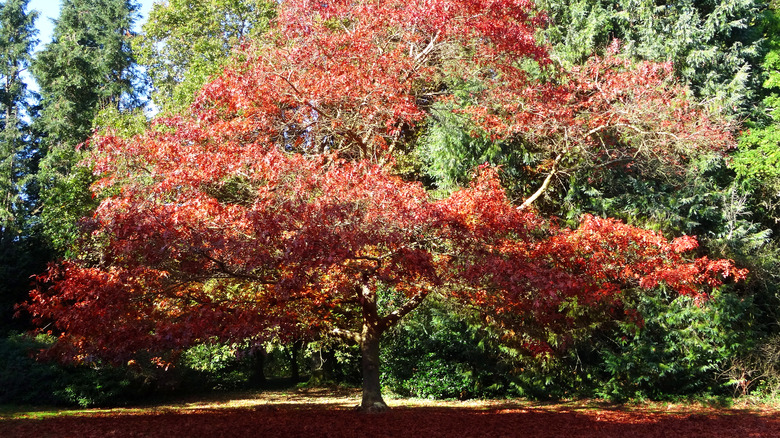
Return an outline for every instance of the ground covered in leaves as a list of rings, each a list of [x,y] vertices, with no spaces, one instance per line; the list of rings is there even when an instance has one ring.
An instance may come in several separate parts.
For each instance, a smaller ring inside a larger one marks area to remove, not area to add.
[[[8,408],[0,412],[0,437],[139,437],[162,436],[166,438],[199,436],[214,437],[283,436],[351,437],[360,436],[385,437],[448,437],[457,436],[480,437],[719,437],[780,437],[780,412],[768,406],[729,408],[718,408],[699,405],[655,404],[614,406],[592,401],[549,404],[515,400],[454,402],[401,399],[388,399],[392,410],[383,414],[363,414],[354,409],[360,395],[352,390],[293,390],[235,394],[219,398],[201,399],[133,408],[80,410],[76,411]]]

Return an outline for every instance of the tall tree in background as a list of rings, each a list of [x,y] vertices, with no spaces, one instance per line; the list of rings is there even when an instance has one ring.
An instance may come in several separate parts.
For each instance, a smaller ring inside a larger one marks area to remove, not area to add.
[[[761,63],[763,54],[771,45],[773,31],[766,32],[762,13],[767,7],[766,0],[720,0],[665,2],[622,0],[612,2],[597,0],[574,0],[559,2],[541,0],[540,4],[550,12],[550,25],[540,33],[552,46],[552,58],[571,69],[583,64],[592,54],[607,52],[614,38],[622,41],[621,55],[630,59],[670,62],[674,69],[674,80],[690,88],[689,99],[734,122],[730,129],[737,133],[737,122],[749,117],[766,119],[760,112],[760,96],[766,92],[762,87]],[[738,246],[743,253],[769,242],[766,221],[753,217],[750,204],[741,201],[749,197],[743,185],[734,183],[730,160],[723,155],[713,155],[705,152],[690,155],[686,170],[670,179],[668,172],[645,173],[631,165],[630,172],[621,167],[597,173],[587,167],[560,177],[554,183],[565,196],[554,200],[575,218],[582,212],[620,217],[631,222],[677,233],[681,232],[709,236],[715,247],[728,251]]]
[[[47,237],[57,252],[65,251],[75,232],[75,222],[94,204],[87,188],[93,179],[88,168],[73,168],[82,155],[77,149],[92,133],[95,117],[102,108],[111,107],[121,110],[138,106],[138,96],[134,87],[136,80],[135,62],[129,43],[138,5],[134,0],[65,0],[54,28],[53,41],[37,54],[32,66],[34,76],[40,88],[42,109],[37,128],[41,135],[41,150],[44,155],[37,178],[41,188],[40,221]]]
[[[146,67],[155,91],[155,102],[165,110],[176,112],[186,108],[194,99],[197,92],[210,76],[219,72],[220,68],[229,60],[232,49],[241,43],[249,40],[268,30],[269,23],[275,14],[276,3],[268,0],[171,0],[155,3],[143,28],[143,33],[132,41],[140,63]]]
[[[767,2],[763,0],[687,0],[668,2],[628,0],[609,1],[603,0],[575,0],[559,1],[541,0],[537,3],[550,14],[551,25],[543,31],[544,39],[553,46],[554,57],[567,65],[580,64],[593,54],[602,52],[615,37],[625,44],[626,53],[640,59],[674,63],[677,75],[690,85],[698,97],[729,112],[744,115],[751,111],[752,103],[761,84],[757,75],[751,74],[760,62],[762,33],[756,24]]]
[[[749,128],[740,139],[740,150],[735,156],[733,167],[739,179],[749,185],[751,189],[761,194],[761,204],[771,222],[777,223],[780,218],[780,159],[780,94],[780,12],[776,6],[765,11],[761,18],[761,24],[766,36],[765,46],[767,50],[764,56],[759,77],[762,81],[763,100],[756,105],[763,110],[761,115],[748,123]]]
[[[34,243],[26,222],[29,211],[30,190],[25,190],[26,177],[35,164],[36,152],[29,130],[29,120],[33,115],[30,106],[30,94],[21,75],[30,66],[32,48],[37,41],[34,25],[38,12],[27,12],[28,0],[8,0],[0,5],[0,321],[8,321],[12,312],[12,304],[22,296],[24,291],[29,285],[29,276],[43,265],[36,262]]]

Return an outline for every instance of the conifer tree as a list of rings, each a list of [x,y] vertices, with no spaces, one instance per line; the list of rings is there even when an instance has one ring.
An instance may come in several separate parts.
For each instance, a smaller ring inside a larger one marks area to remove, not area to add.
[[[134,0],[64,0],[59,17],[55,23],[53,39],[37,56],[32,65],[33,74],[40,87],[42,108],[38,128],[42,134],[41,145],[44,156],[37,178],[41,187],[40,219],[46,236],[57,251],[65,251],[76,229],[75,223],[93,204],[88,188],[92,178],[88,168],[73,169],[74,164],[80,161],[79,145],[88,139],[94,127],[93,121],[101,109],[111,107],[121,110],[139,106],[139,97],[134,87],[139,77],[129,42],[133,23],[137,15],[138,5]]]
[[[36,42],[36,32],[34,22],[39,14],[27,11],[29,0],[8,0],[0,4],[0,301],[0,317],[3,322],[8,320],[13,309],[12,305],[26,290],[29,275],[41,267],[35,263],[34,250],[26,221],[28,213],[30,193],[24,186],[30,167],[34,165],[35,147],[29,134],[29,119],[32,115],[30,105],[30,94],[21,75],[29,67],[32,49]]]
[[[753,110],[752,104],[760,85],[757,75],[751,74],[758,66],[761,57],[762,35],[756,23],[766,5],[766,0],[685,0],[673,2],[663,2],[628,0],[609,1],[601,0],[568,0],[563,2],[547,0],[539,0],[539,5],[549,13],[551,24],[543,32],[544,39],[553,46],[554,57],[566,65],[581,63],[591,55],[603,51],[615,37],[623,42],[626,54],[640,59],[673,62],[678,76],[692,87],[697,96],[726,111],[744,116]]]

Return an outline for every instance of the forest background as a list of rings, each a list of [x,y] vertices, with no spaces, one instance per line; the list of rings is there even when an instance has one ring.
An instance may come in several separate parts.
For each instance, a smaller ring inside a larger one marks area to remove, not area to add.
[[[519,343],[500,325],[487,323],[479,310],[436,295],[386,335],[382,345],[382,386],[403,395],[450,398],[521,396],[535,398],[584,397],[661,399],[694,396],[747,396],[776,398],[780,392],[780,234],[780,154],[776,129],[780,119],[780,16],[775,3],[755,0],[663,1],[538,1],[548,18],[536,35],[560,70],[577,72],[595,58],[614,55],[630,63],[671,61],[676,85],[688,88],[688,103],[710,114],[736,139],[725,153],[695,152],[675,168],[631,166],[631,159],[596,167],[556,161],[523,144],[478,134],[450,108],[424,123],[393,156],[392,173],[423,184],[433,197],[443,198],[470,183],[474,169],[486,162],[500,167],[501,182],[513,200],[528,199],[541,186],[547,187],[533,207],[573,228],[584,214],[613,218],[672,237],[691,235],[699,237],[698,255],[730,259],[750,272],[745,281],[725,284],[703,301],[660,286],[651,293],[626,293],[623,306],[636,312],[597,312],[570,302],[558,310],[579,322],[564,333],[529,324]],[[118,366],[99,359],[80,364],[35,361],[29,353],[54,343],[52,335],[25,335],[33,326],[30,316],[18,308],[33,287],[32,276],[43,273],[50,262],[83,257],[82,218],[91,216],[99,202],[89,187],[97,180],[86,160],[90,148],[80,146],[92,136],[107,131],[126,139],[150,129],[150,118],[190,113],[202,86],[246,55],[236,51],[272,28],[278,4],[256,0],[170,1],[154,5],[141,29],[137,30],[139,7],[135,2],[114,0],[64,0],[50,40],[35,52],[37,15],[26,0],[6,0],[0,10],[1,139],[0,144],[0,314],[3,338],[0,347],[1,402],[97,405],[124,403],[164,392],[263,385],[269,377],[307,378],[312,385],[325,382],[355,384],[360,381],[359,352],[322,335],[227,343],[204,341],[178,354],[175,363],[160,366],[133,360]],[[453,106],[466,105],[473,84],[464,84]]]

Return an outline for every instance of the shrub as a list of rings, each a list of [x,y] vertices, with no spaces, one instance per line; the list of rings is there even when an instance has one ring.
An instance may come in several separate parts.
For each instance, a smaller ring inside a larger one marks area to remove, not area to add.
[[[140,373],[123,367],[117,368],[96,363],[89,366],[68,366],[52,362],[39,362],[34,357],[35,352],[50,345],[54,340],[45,334],[34,337],[23,334],[11,334],[0,340],[0,386],[3,390],[0,394],[0,403],[75,405],[84,407],[119,404],[146,394],[150,388],[150,382]]]
[[[750,301],[733,294],[717,292],[707,301],[701,302],[686,296],[672,298],[665,294],[639,296],[637,308],[643,319],[643,324],[621,323],[614,339],[614,347],[603,350],[602,377],[603,381],[597,391],[598,395],[611,399],[641,398],[662,399],[674,396],[700,394],[718,395],[727,391],[727,387],[718,378],[722,373],[740,353],[751,348],[753,333],[749,317]]]
[[[385,337],[383,345],[382,378],[383,385],[395,392],[403,395],[428,398],[463,398],[500,396],[506,394],[508,370],[493,334],[473,322],[465,309],[454,309],[455,305],[447,302],[431,300]]]

